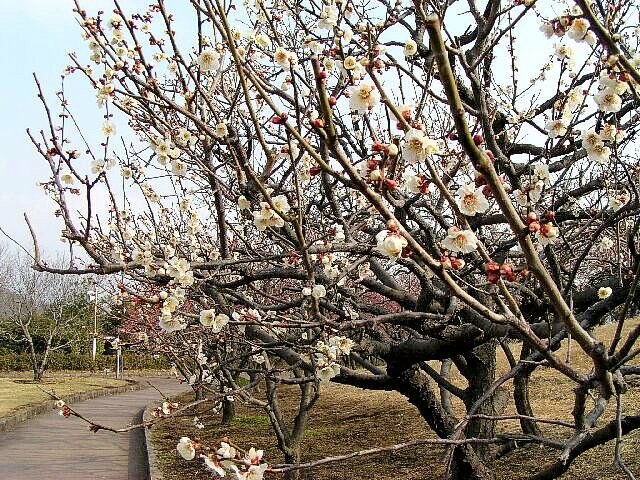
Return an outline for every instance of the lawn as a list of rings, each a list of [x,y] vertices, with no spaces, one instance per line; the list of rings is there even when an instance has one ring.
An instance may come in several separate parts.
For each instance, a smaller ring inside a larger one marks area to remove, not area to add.
[[[320,400],[313,411],[303,446],[303,460],[310,460],[403,441],[434,436],[417,411],[403,396],[394,392],[365,391],[352,387],[330,384],[325,386]],[[214,446],[223,436],[229,436],[235,443],[247,447],[254,445],[265,450],[265,459],[272,464],[284,461],[276,446],[267,417],[261,411],[238,405],[236,418],[231,426],[221,426],[219,416],[208,414],[204,407],[197,414],[205,424],[205,429],[197,430],[189,418],[178,418],[155,426],[152,430],[152,441],[157,451],[158,462],[166,480],[190,479],[211,479],[201,463],[183,461],[174,448],[180,436],[198,437],[207,445]],[[362,458],[310,470],[306,478],[317,480],[360,478],[383,480],[438,478],[443,472],[442,459],[443,448],[426,445]],[[532,403],[535,414],[540,417],[570,420],[573,401],[572,384],[548,368],[539,368],[532,377],[530,386]],[[529,446],[517,450],[494,463],[500,479],[526,479],[542,465],[556,461],[559,452],[548,448]],[[613,441],[580,457],[562,478],[622,480],[627,477],[613,466]],[[622,454],[628,466],[636,475],[640,474],[640,432],[636,431],[624,438]],[[637,414],[640,407],[640,382],[630,378],[630,391],[623,397],[625,410]],[[541,426],[544,433],[557,439],[571,437],[572,430],[555,426]],[[286,411],[291,412],[296,400],[295,390],[290,390],[292,395],[281,395]],[[574,347],[571,362],[588,370],[588,362]],[[500,422],[500,431],[519,432],[519,425],[512,421]],[[615,326],[609,325],[598,329],[598,337],[605,339],[612,337]],[[615,405],[610,405],[600,424],[612,419]],[[507,371],[506,358],[499,356],[499,372]],[[640,322],[639,317],[624,326],[627,331]],[[454,375],[454,382],[463,385],[460,376]],[[565,358],[566,343],[558,354]],[[458,404],[455,411],[462,414],[463,410]],[[193,397],[182,396],[181,401],[187,401]],[[512,406],[504,413],[515,413]],[[511,392],[513,385],[505,384]],[[517,354],[518,345],[512,345]]]
[[[63,398],[67,396],[84,392],[126,385],[128,382],[105,377],[70,375],[55,375],[47,376],[40,384],[35,384],[27,377],[20,375],[9,375],[0,377],[0,417],[7,416],[27,407],[44,402],[51,398],[40,389],[52,392]]]

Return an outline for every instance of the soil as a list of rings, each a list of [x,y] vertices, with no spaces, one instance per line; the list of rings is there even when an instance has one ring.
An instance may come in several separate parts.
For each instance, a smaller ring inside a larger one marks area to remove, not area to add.
[[[418,438],[436,438],[414,407],[401,395],[395,392],[373,391],[335,384],[322,384],[322,395],[312,412],[302,449],[303,462]],[[203,445],[215,447],[223,437],[229,437],[234,443],[247,449],[252,446],[265,450],[265,460],[271,465],[284,462],[276,445],[267,416],[262,411],[237,403],[235,419],[231,425],[221,425],[221,415],[211,413],[210,407],[200,406],[195,413],[205,425],[204,429],[194,428],[191,415],[160,423],[152,429],[152,441],[155,447],[159,466],[166,480],[211,479],[213,475],[198,461],[184,461],[174,448],[180,436],[199,438]],[[388,453],[372,455],[312,469],[305,472],[302,478],[318,480],[362,479],[391,480],[401,479],[412,480],[442,478],[444,446],[422,445]],[[572,383],[550,368],[539,368],[531,379],[530,388],[533,409],[537,417],[570,421],[573,402]],[[499,479],[512,480],[527,478],[543,466],[557,461],[560,451],[529,444],[491,463]],[[613,463],[614,441],[581,455],[562,478],[587,480],[594,479],[622,480],[627,477]],[[635,475],[640,475],[640,430],[623,437],[622,455],[626,464]],[[625,413],[637,414],[640,407],[640,385],[631,380],[629,390],[623,397]],[[298,397],[295,386],[282,387],[279,395],[286,415],[291,419]],[[541,425],[543,432],[554,439],[563,440],[572,437],[572,430],[561,426]],[[504,421],[499,424],[499,432],[520,433],[517,421]],[[574,345],[571,363],[588,369],[587,358],[577,353]],[[606,415],[600,420],[599,426],[612,418],[616,405],[609,405]],[[613,325],[600,328],[599,335],[605,339],[613,334]],[[500,354],[499,371],[507,371],[507,360]],[[193,394],[179,397],[180,402],[193,401]],[[465,386],[457,372],[453,376],[454,383]],[[640,323],[640,318],[626,324],[626,330]],[[458,415],[464,411],[460,403],[453,403]],[[564,358],[566,346],[557,354]],[[504,414],[514,413],[511,405]],[[518,345],[514,343],[513,348],[517,355]],[[512,383],[505,386],[512,392]],[[268,478],[280,478],[272,474]]]

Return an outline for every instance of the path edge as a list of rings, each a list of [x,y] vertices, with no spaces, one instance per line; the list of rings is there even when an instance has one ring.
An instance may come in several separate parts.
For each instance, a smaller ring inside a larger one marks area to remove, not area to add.
[[[67,404],[71,404],[104,396],[114,395],[143,389],[148,387],[135,380],[129,379],[123,379],[129,383],[123,386],[99,389],[62,397]],[[39,415],[51,412],[55,407],[55,400],[50,400],[30,407],[10,416],[0,419],[0,432],[11,430],[18,426],[19,424],[29,420]]]
[[[151,428],[144,428],[145,447],[147,466],[147,470],[148,480],[163,480],[163,476],[157,464],[156,454],[151,441]],[[162,403],[158,401],[154,401],[146,406],[144,410],[142,419],[144,423],[151,420],[154,418],[151,413],[154,408]]]

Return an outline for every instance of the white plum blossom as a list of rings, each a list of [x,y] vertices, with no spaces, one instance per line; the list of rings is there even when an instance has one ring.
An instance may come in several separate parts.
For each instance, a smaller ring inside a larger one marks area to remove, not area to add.
[[[358,64],[358,63],[357,59],[353,56],[350,55],[346,57],[342,63],[342,68],[344,68],[344,70],[351,70],[355,69]]]
[[[573,20],[570,27],[567,31],[568,36],[572,39],[579,42],[584,40],[587,33],[589,29],[589,23],[585,18],[581,17]]]
[[[339,10],[335,5],[330,4],[328,5],[324,5],[322,10],[320,14],[320,20],[318,24],[318,28],[323,29],[329,30],[336,26],[338,22]]]
[[[105,162],[104,160],[100,158],[96,158],[95,160],[92,160],[90,165],[91,167],[91,173],[96,174],[96,175],[101,173],[104,172]]]
[[[522,206],[528,206],[536,203],[540,200],[545,183],[543,180],[539,180],[527,185],[522,187],[522,189],[517,189],[513,191],[514,196],[518,204]]]
[[[297,63],[297,58],[295,54],[286,50],[282,47],[278,47],[274,53],[274,59],[283,70],[289,70],[292,64]]]
[[[539,30],[548,38],[552,38],[555,33],[555,31],[553,27],[553,24],[549,22],[544,22],[540,25]]]
[[[190,132],[187,128],[181,127],[178,131],[176,139],[176,142],[184,146],[188,145],[191,142],[192,136]]]
[[[340,374],[340,365],[334,362],[328,363],[324,362],[320,366],[320,363],[316,371],[318,378],[323,381],[328,381],[332,378]]]
[[[605,88],[599,92],[594,96],[594,100],[597,105],[599,110],[604,112],[611,113],[619,112],[622,107],[622,100],[619,94],[613,89],[609,88]]]
[[[609,72],[603,69],[600,74],[598,78],[599,82],[599,86],[601,90],[608,90],[618,95],[622,95],[630,89],[628,83],[622,80],[613,72]]]
[[[226,122],[220,122],[216,124],[215,131],[215,135],[219,138],[223,138],[227,136],[228,134],[228,127]]]
[[[333,236],[334,240],[337,242],[343,242],[346,238],[344,230],[344,226],[341,224],[337,224],[337,223],[332,225],[331,229]]]
[[[173,332],[182,330],[186,328],[186,324],[182,323],[182,322],[178,317],[173,317],[169,312],[168,314],[164,312],[163,313],[160,318],[159,325],[162,329],[168,333],[172,333]]]
[[[194,460],[196,453],[195,445],[193,441],[188,437],[181,437],[176,447],[180,455],[186,460]]]
[[[267,470],[268,466],[266,463],[263,463],[259,465],[251,465],[246,472],[239,476],[239,480],[263,480],[264,476],[264,472]]]
[[[259,34],[255,36],[255,42],[257,46],[264,49],[268,48],[271,44],[271,40],[270,40],[269,36],[264,33],[259,33]]]
[[[485,213],[489,208],[489,203],[481,188],[476,188],[473,182],[460,187],[457,193],[458,197],[458,203],[461,213],[468,216],[474,216],[478,213]]]
[[[209,72],[220,68],[220,61],[221,57],[220,53],[215,50],[211,48],[207,48],[202,51],[198,57],[197,62],[201,72]]]
[[[280,212],[285,215],[289,212],[291,208],[285,195],[277,195],[272,198],[272,202],[275,209],[276,209]]]
[[[116,125],[109,121],[105,121],[103,124],[102,128],[102,132],[105,137],[115,136],[116,132]]]
[[[217,459],[210,455],[201,455],[200,457],[203,461],[206,468],[217,475],[217,476],[222,477],[226,476],[226,472]]]
[[[549,166],[543,163],[537,163],[533,165],[533,175],[543,182],[546,186],[550,184],[550,177]]]
[[[442,243],[445,248],[451,252],[470,253],[477,249],[477,237],[473,231],[459,228],[454,226],[454,227],[449,228],[447,235]]]
[[[361,114],[366,113],[374,108],[380,102],[380,95],[373,82],[367,81],[362,81],[357,85],[350,88],[350,110]]]
[[[427,155],[438,153],[439,149],[437,141],[429,138],[422,130],[414,129],[409,129],[405,135],[404,139],[403,154],[403,158],[411,164],[424,161],[427,157]]]
[[[343,26],[341,32],[342,41],[343,45],[346,45],[350,43],[353,39],[354,34],[353,30],[349,27],[347,26]]]
[[[563,44],[557,44],[555,52],[556,56],[560,59],[567,60],[570,66],[573,60],[574,54],[573,48],[567,45]]]
[[[206,309],[208,310],[203,310],[201,311],[199,316],[200,322],[203,326],[208,327],[209,327],[213,324],[216,313],[214,309]]]
[[[354,341],[346,337],[342,336],[334,336],[329,338],[329,345],[336,347],[339,352],[345,355],[349,355],[355,343]]]
[[[181,160],[175,159],[171,161],[171,169],[173,174],[181,177],[186,175],[187,173],[187,164]]]
[[[211,309],[200,311],[200,322],[203,326],[211,328],[213,333],[218,333],[229,323],[230,319],[228,315],[221,313],[217,315],[213,309]]]
[[[591,30],[588,30],[583,40],[589,45],[591,46],[595,46],[598,41],[596,34]]]
[[[589,150],[587,152],[589,159],[601,165],[606,164],[609,160],[611,152],[610,148],[606,146],[602,143],[598,143]]]
[[[316,284],[311,290],[311,296],[317,299],[319,299],[325,297],[327,292],[325,286],[320,284]]]
[[[548,135],[551,139],[564,136],[567,132],[568,127],[565,118],[560,118],[558,119],[553,119],[548,121],[545,125],[545,130],[547,131]]]
[[[607,237],[603,237],[601,240],[601,246],[606,249],[609,249],[613,247],[614,246],[614,242],[611,238]]]
[[[240,210],[250,210],[251,208],[251,204],[249,200],[243,195],[241,195],[238,199],[237,205]]]
[[[196,359],[197,363],[200,365],[204,365],[207,363],[208,359],[201,351],[197,356]]]
[[[388,230],[383,230],[376,235],[377,244],[376,249],[385,255],[392,258],[396,258],[401,254],[403,249],[407,246],[408,242],[402,235]]]
[[[235,458],[236,454],[236,449],[226,442],[221,442],[220,447],[216,452],[217,455],[224,459],[228,459]]]
[[[434,183],[428,181],[424,175],[418,175],[406,170],[403,175],[403,183],[404,187],[408,192],[418,194],[430,194],[434,193],[438,189]]]
[[[413,39],[409,39],[405,44],[404,49],[404,54],[407,58],[416,54],[418,50],[417,44]]]
[[[255,447],[251,447],[245,456],[245,460],[246,462],[251,464],[256,465],[260,463],[264,454],[264,451],[260,449],[255,449]]]
[[[542,225],[542,227],[537,233],[537,238],[541,246],[545,246],[554,244],[558,240],[559,236],[559,229],[551,224],[547,223]]]
[[[275,210],[266,202],[261,202],[261,209],[253,212],[254,221],[254,225],[261,231],[265,230],[269,227],[275,227],[279,228],[284,226],[284,221],[281,216],[277,214]]]
[[[626,205],[629,201],[629,194],[625,190],[621,192],[611,193],[608,197],[608,206],[615,212],[616,212]]]
[[[597,293],[599,298],[601,299],[605,299],[612,295],[612,288],[610,287],[600,287]]]

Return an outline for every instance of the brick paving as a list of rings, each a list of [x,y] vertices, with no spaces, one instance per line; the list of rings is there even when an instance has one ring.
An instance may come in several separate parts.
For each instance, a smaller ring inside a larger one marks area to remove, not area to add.
[[[138,429],[125,434],[118,434],[102,431],[94,434],[88,431],[87,424],[77,419],[58,416],[56,411],[34,418],[7,432],[0,432],[0,480],[147,480],[147,470],[143,431]],[[73,408],[85,416],[105,425],[120,427],[141,421],[143,410],[148,403],[163,398],[155,389],[149,387],[142,390],[88,400],[72,404]],[[180,385],[175,379],[161,378],[149,378],[151,382],[167,396],[185,391],[185,385]]]

